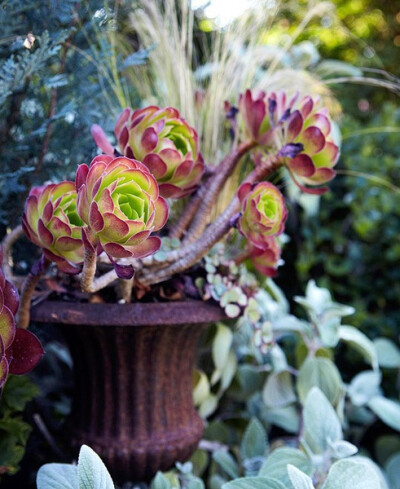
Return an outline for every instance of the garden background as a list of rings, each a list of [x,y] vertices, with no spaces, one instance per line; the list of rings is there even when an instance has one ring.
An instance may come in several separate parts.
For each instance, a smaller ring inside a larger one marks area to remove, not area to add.
[[[335,98],[332,105],[342,136],[341,157],[338,166],[338,175],[331,185],[331,191],[321,197],[293,198],[286,230],[288,238],[283,255],[284,263],[275,282],[285,293],[295,313],[301,315],[301,308],[292,302],[294,296],[303,294],[310,278],[329,290],[336,301],[356,308],[349,322],[373,339],[385,337],[392,343],[381,343],[381,357],[393,359],[382,363],[382,385],[388,398],[398,399],[399,379],[399,354],[395,346],[399,341],[400,307],[400,144],[399,69],[400,49],[400,3],[387,0],[336,0],[332,3],[283,0],[269,3],[274,12],[273,21],[263,29],[258,29],[252,45],[246,40],[233,46],[243,58],[254,45],[270,49],[273,60],[283,66],[307,69],[322,79],[333,72],[329,87]],[[110,131],[116,116],[124,106],[143,106],[143,94],[148,91],[147,104],[158,102],[153,94],[157,65],[149,63],[157,49],[157,45],[143,46],[139,39],[136,11],[140,1],[5,0],[0,3],[0,231],[2,236],[18,223],[30,187],[44,181],[72,178],[77,164],[89,161],[98,152],[90,134],[90,126],[96,122]],[[46,358],[29,378],[10,379],[0,407],[0,466],[6,474],[0,479],[3,488],[33,487],[37,468],[49,461],[67,462],[57,438],[69,409],[70,360],[59,339],[38,328],[36,332],[46,346]],[[209,413],[208,438],[236,446],[253,412],[237,389],[238,371],[232,385],[219,398],[218,408]],[[382,467],[400,448],[399,421],[389,426],[375,417],[367,417],[352,431],[353,440]],[[228,29],[207,17],[205,9],[196,10],[194,27],[195,73],[200,81],[210,69],[208,54],[212,50],[216,32]],[[345,383],[364,369],[362,357],[340,345],[334,356]],[[24,241],[20,241],[14,253],[16,267],[22,274],[31,265],[35,251]],[[371,83],[342,83],[342,78],[357,80],[362,77],[373,79]],[[229,420],[228,414],[236,411],[243,419]],[[270,427],[274,434],[283,428],[278,424]],[[227,429],[235,425],[234,435]]]

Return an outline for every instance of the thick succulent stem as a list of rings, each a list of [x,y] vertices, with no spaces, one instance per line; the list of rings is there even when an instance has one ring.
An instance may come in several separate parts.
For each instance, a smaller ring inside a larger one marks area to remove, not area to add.
[[[118,277],[114,269],[110,271],[93,280],[90,291],[94,293],[106,287],[118,279]]]
[[[30,307],[33,294],[38,283],[41,277],[41,273],[35,274],[29,273],[25,278],[24,283],[23,281],[20,297],[20,302],[16,320],[17,327],[27,329],[29,325],[30,319]]]
[[[81,279],[81,287],[82,291],[87,292],[94,292],[93,287],[93,281],[95,276],[96,268],[96,261],[97,257],[95,252],[86,246],[84,254],[84,261]]]
[[[43,262],[39,266],[39,262],[33,267],[31,272],[26,276],[22,284],[20,295],[19,307],[16,319],[17,328],[18,327],[25,329],[29,328],[30,318],[30,310],[32,299],[36,286],[39,282],[43,272],[46,270],[50,262],[43,258]]]
[[[143,285],[148,285],[162,282],[174,274],[181,272],[189,268],[205,255],[231,228],[230,218],[237,210],[239,206],[239,202],[236,195],[224,212],[203,234],[200,240],[187,248],[184,256],[174,263],[167,267],[149,274],[139,281]],[[197,246],[200,241],[201,245]]]
[[[21,225],[19,225],[6,235],[3,240],[1,245],[3,253],[3,268],[4,274],[6,279],[13,282],[12,263],[12,258],[11,254],[12,252],[12,248],[14,244],[20,237],[24,235],[23,230]]]
[[[193,195],[176,223],[171,229],[168,235],[171,238],[175,238],[180,239],[191,222],[194,216],[198,210],[204,197],[209,181],[200,187],[195,195]]]
[[[240,203],[236,194],[226,209],[204,232],[196,242],[170,253],[177,257],[176,261],[163,269],[143,274],[139,280],[141,284],[148,285],[162,282],[174,274],[179,273],[189,268],[205,255],[224,235],[228,233],[232,225],[231,220],[240,208]],[[261,179],[264,179],[282,165],[281,159],[276,157],[271,157],[266,161],[258,165],[248,176],[244,181],[254,183]]]
[[[122,299],[125,303],[130,303],[132,298],[132,293],[134,282],[134,278],[127,280],[120,280],[120,284]]]
[[[187,239],[185,240],[185,244],[194,242],[199,238],[206,227],[209,221],[212,210],[219,193],[227,180],[242,157],[257,144],[254,142],[248,141],[241,144],[233,150],[224,158],[216,169],[214,177],[209,180],[206,185],[202,197],[201,203],[187,233]]]

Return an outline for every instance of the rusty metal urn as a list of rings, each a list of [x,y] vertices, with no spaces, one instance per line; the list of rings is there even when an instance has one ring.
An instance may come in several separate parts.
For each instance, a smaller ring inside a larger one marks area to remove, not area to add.
[[[203,423],[193,405],[192,396],[192,374],[196,359],[197,342],[206,325],[225,318],[224,314],[217,306],[198,301],[166,303],[101,304],[57,302],[47,301],[33,308],[31,313],[33,321],[60,324],[73,357],[75,385],[72,409],[68,431],[71,435],[71,444],[76,447],[86,443],[100,455],[113,477],[118,481],[133,481],[148,480],[159,470],[169,469],[177,461],[184,461],[193,453],[203,433]]]

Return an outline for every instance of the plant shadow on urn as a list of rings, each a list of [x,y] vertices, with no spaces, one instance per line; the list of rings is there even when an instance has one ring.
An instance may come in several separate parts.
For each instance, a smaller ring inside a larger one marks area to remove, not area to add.
[[[83,444],[89,445],[100,455],[115,480],[120,481],[148,481],[160,470],[167,470],[178,461],[185,461],[191,456],[203,434],[203,423],[192,403],[192,375],[196,360],[197,346],[200,335],[208,325],[225,318],[223,311],[218,306],[198,301],[168,303],[98,304],[55,302],[45,302],[32,309],[32,319],[39,322],[58,323],[65,337],[73,359],[75,384],[71,415],[65,432],[72,434],[70,443],[76,450]]]

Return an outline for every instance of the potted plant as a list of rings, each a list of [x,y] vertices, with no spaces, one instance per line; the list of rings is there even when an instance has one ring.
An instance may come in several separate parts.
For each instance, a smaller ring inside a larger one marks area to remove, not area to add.
[[[26,329],[31,318],[39,323],[61,323],[74,360],[76,391],[70,423],[75,445],[86,443],[102,456],[113,474],[122,479],[147,479],[160,469],[167,469],[174,461],[188,458],[202,436],[202,422],[192,404],[191,383],[196,343],[203,326],[221,319],[245,314],[254,319],[255,331],[260,329],[252,298],[261,285],[255,276],[243,283],[244,263],[250,263],[263,276],[274,276],[280,263],[281,242],[287,213],[284,195],[271,181],[284,170],[302,191],[320,195],[328,189],[323,185],[334,177],[339,150],[332,136],[330,115],[319,100],[308,95],[248,91],[239,96],[237,107],[226,103],[225,107],[231,150],[214,169],[208,168],[201,155],[196,130],[186,122],[175,108],[151,106],[139,110],[125,109],[114,126],[118,149],[114,149],[100,126],[93,126],[92,134],[102,153],[89,164],[78,165],[75,182],[66,181],[33,188],[28,196],[22,221],[22,228],[26,236],[43,251],[42,257],[22,283],[18,327]],[[30,309],[31,300],[41,275],[51,272],[69,291],[54,301],[45,301]],[[215,219],[213,213],[217,197],[240,162],[247,158],[250,163],[242,167],[242,178],[231,201]],[[3,245],[6,253],[6,272],[12,280],[8,257],[11,245],[21,232],[19,228],[7,237]],[[235,239],[235,246],[226,246],[227,240]],[[216,268],[219,273],[219,283],[214,283]],[[185,207],[176,204],[183,198]],[[221,241],[223,250],[214,246]],[[211,304],[200,299],[213,299]],[[168,302],[170,298],[183,300]]]

